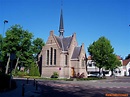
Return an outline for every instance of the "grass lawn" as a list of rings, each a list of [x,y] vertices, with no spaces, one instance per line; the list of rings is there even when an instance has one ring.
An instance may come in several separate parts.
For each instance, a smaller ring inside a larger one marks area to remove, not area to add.
[[[45,78],[37,76],[22,76],[25,78],[35,79],[48,80],[57,80],[70,81],[75,81],[73,80],[79,81],[83,81],[96,80],[103,80],[107,78],[100,78],[96,77],[82,78],[69,78],[71,79],[65,78],[60,78],[62,79],[58,78]]]

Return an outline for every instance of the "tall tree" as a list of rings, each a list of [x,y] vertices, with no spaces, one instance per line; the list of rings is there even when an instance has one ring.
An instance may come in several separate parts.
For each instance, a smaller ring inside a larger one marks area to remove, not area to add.
[[[0,35],[0,59],[1,63],[3,59],[2,56],[3,56],[2,53],[2,44],[3,38],[1,34]]]
[[[100,37],[97,41],[93,42],[88,48],[88,51],[92,57],[92,58],[96,63],[96,65],[99,69],[99,75],[100,73],[101,68],[106,67],[104,66],[108,65],[108,61],[111,56],[112,53],[113,55],[114,50],[110,43],[110,41],[104,37]]]
[[[18,44],[19,39],[19,35],[22,33],[18,33],[22,31],[20,30],[22,30],[20,26],[16,25],[11,27],[7,30],[6,35],[6,37],[4,39],[4,43],[3,47],[5,51],[6,54],[8,54],[8,59],[6,67],[6,70],[5,72],[7,75],[9,66],[11,56],[14,52],[15,54],[17,50],[16,48]]]
[[[111,54],[107,62],[107,65],[105,65],[105,69],[112,71],[111,72],[111,76],[115,75],[114,74],[114,69],[119,68],[117,67],[121,66],[121,61],[119,61],[119,58],[118,60],[117,55],[113,54]]]
[[[19,62],[19,58],[21,61],[23,65],[24,63],[26,67],[28,67],[27,63],[28,64],[27,62],[30,58],[32,55],[31,51],[32,52],[31,50],[30,52],[31,46],[32,43],[31,43],[33,35],[31,35],[33,34],[25,30],[22,30],[22,34],[20,36],[20,41],[18,42],[17,53],[16,51],[17,61],[15,67],[15,71],[16,69],[16,68]]]
[[[30,69],[31,65],[32,64],[36,63],[37,58],[36,60],[38,54],[41,50],[45,43],[44,42],[41,38],[37,38],[33,40],[33,35],[32,33],[28,31],[23,29],[20,25],[14,25],[10,27],[6,32],[6,36],[3,40],[4,43],[3,44],[2,51],[4,55],[5,58],[2,59],[7,59],[4,61],[7,61],[6,69],[6,73],[8,73],[9,63],[10,65],[10,60],[12,59],[12,55],[16,54],[15,55],[16,63],[14,66],[15,68],[14,72],[15,71],[18,65],[22,65],[23,66],[27,69]],[[7,55],[8,53],[8,57]],[[13,62],[12,60],[11,62]]]
[[[32,49],[34,53],[33,54],[36,61],[37,61],[38,55],[41,51],[43,46],[46,44],[44,43],[43,39],[39,38],[35,38],[37,39],[33,40],[33,45],[32,43],[33,47]]]
[[[8,71],[10,60],[10,54],[11,56],[14,52],[15,53],[17,60],[15,67],[15,70],[19,62],[19,59],[24,59],[24,61],[27,60],[28,56],[27,58],[25,58],[25,54],[29,56],[29,53],[28,55],[30,48],[31,44],[31,40],[33,36],[32,33],[29,32],[25,30],[24,31],[20,25],[15,25],[13,26],[12,26],[7,30],[5,39],[4,40],[4,49],[6,53],[9,53],[8,60],[6,67],[6,73],[8,73]]]

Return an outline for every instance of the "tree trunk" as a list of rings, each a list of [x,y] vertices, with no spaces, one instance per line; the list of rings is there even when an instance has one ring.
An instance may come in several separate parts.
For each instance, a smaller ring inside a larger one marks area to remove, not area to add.
[[[16,70],[16,69],[18,65],[19,60],[19,56],[17,59],[17,60],[14,71],[15,74]]]
[[[105,72],[102,68],[103,77],[105,78]]]
[[[5,74],[8,74],[8,70],[10,61],[10,55],[9,53],[8,61],[7,62]]]
[[[101,71],[100,73],[101,69],[99,66],[99,76],[101,75]]]
[[[109,76],[113,76],[114,75],[113,70],[114,72],[113,68],[111,71],[111,75]]]

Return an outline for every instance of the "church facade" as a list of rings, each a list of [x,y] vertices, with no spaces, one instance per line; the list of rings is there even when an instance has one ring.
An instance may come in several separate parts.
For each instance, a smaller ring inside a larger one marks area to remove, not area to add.
[[[59,36],[54,35],[54,31],[50,31],[50,34],[46,43],[43,47],[38,57],[38,63],[41,67],[41,76],[44,77],[51,77],[55,71],[56,72],[57,72],[59,76],[59,78],[68,78],[73,77],[77,75],[84,75],[84,77],[87,77],[87,58],[84,46],[84,44],[83,44],[80,46],[79,47],[76,38],[76,33],[68,37],[65,37],[64,34],[63,18],[62,13],[62,9],[61,11],[60,21],[59,32]]]

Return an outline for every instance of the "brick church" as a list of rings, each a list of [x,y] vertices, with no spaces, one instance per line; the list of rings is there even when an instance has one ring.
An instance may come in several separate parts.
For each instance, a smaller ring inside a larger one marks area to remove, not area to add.
[[[50,31],[50,34],[46,43],[43,47],[38,57],[38,61],[40,67],[41,65],[41,76],[44,77],[51,77],[55,71],[56,72],[59,74],[59,78],[68,78],[73,77],[78,74],[84,74],[84,77],[87,77],[87,58],[84,46],[84,44],[83,44],[80,46],[79,47],[76,38],[76,33],[68,37],[65,37],[64,34],[64,28],[63,21],[62,8],[61,10],[60,21],[59,32],[59,36],[56,36],[54,33],[54,31]]]

